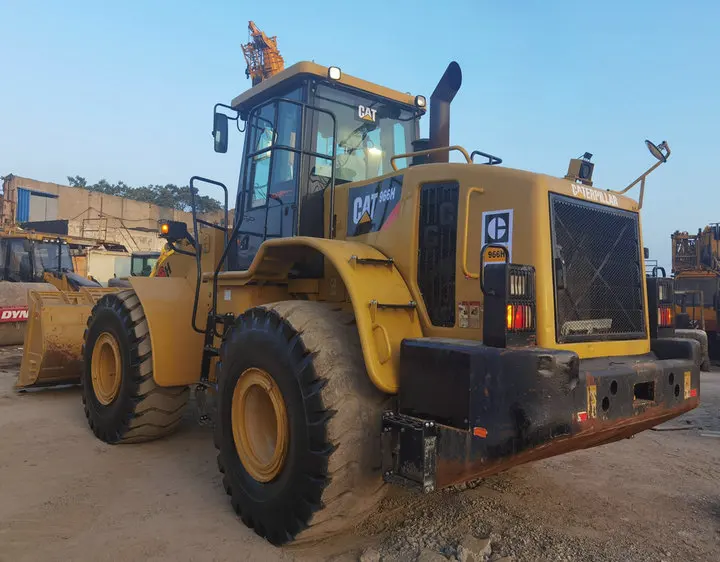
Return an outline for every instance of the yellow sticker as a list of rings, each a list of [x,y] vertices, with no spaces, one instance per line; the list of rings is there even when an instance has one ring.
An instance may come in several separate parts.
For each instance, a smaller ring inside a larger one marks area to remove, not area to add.
[[[587,412],[588,418],[597,418],[597,389],[596,385],[587,385]]]
[[[504,263],[506,260],[506,256],[505,252],[501,249],[495,247],[485,248],[484,259],[484,263]]]
[[[685,373],[684,371],[684,399],[689,399],[691,396],[691,373],[690,371],[686,371]]]

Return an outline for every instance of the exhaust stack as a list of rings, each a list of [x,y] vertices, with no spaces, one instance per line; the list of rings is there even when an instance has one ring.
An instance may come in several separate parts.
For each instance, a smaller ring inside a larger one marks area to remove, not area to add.
[[[430,98],[430,121],[429,126],[430,148],[447,147],[450,143],[450,105],[462,84],[462,73],[459,64],[453,60],[449,65],[438,83]],[[434,163],[449,162],[449,151],[430,154],[428,160]]]

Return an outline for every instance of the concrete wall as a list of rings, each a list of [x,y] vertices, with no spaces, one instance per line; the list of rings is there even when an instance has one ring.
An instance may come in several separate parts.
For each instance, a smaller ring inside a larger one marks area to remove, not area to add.
[[[15,223],[15,210],[17,206],[17,189],[20,188],[57,195],[57,219],[68,220],[69,235],[102,240],[125,245],[129,251],[151,251],[160,250],[165,242],[157,236],[158,221],[163,220],[183,221],[192,229],[192,217],[190,213],[146,203],[77,188],[10,175],[3,182],[3,199],[1,224],[6,227]],[[206,221],[219,222],[223,212],[204,217]]]

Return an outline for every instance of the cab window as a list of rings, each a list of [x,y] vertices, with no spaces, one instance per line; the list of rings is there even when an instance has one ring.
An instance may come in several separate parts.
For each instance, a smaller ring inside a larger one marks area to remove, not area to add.
[[[25,246],[24,240],[15,239],[8,241],[7,252],[7,281],[32,282],[32,266],[30,257],[30,253]]]
[[[248,159],[248,182],[249,188],[248,209],[263,207],[268,204],[268,199],[285,201],[294,191],[294,183],[298,173],[299,155],[289,149],[300,149],[301,106],[289,102],[278,100],[263,107],[252,114],[249,120],[247,133],[250,139]],[[279,97],[299,101],[303,91],[299,88],[287,94]]]
[[[313,118],[313,139],[315,152],[331,156],[334,147],[336,152],[335,177],[337,183],[367,180],[393,171],[389,160],[396,154],[411,152],[411,143],[416,137],[416,116],[413,111],[390,101],[319,84],[315,89],[314,105],[332,112],[335,116],[337,132],[334,139],[333,120],[330,115],[317,111]],[[331,160],[315,157],[311,167],[311,174],[328,179],[331,175]],[[403,167],[403,163],[398,161],[398,167]]]

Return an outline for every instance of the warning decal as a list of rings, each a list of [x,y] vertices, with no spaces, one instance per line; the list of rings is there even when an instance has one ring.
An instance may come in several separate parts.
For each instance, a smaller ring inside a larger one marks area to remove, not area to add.
[[[482,247],[491,244],[504,246],[508,252],[508,261],[512,263],[512,243],[513,221],[513,209],[506,210],[486,211],[482,213],[482,236],[481,243]],[[504,262],[504,255],[501,250],[489,248],[485,253],[484,259],[485,263]]]
[[[458,323],[460,328],[480,329],[480,301],[463,301],[458,303],[458,315],[459,321]]]

